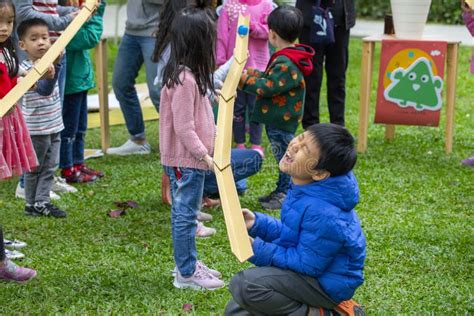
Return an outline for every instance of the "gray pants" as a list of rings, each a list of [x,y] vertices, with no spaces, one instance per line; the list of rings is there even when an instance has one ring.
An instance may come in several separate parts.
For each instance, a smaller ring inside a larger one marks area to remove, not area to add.
[[[274,267],[258,267],[239,272],[238,274],[234,276],[229,286],[233,299],[226,305],[225,315],[236,315],[240,316],[255,315],[300,315],[304,316],[308,315],[309,306],[318,307],[330,310],[337,306],[323,291],[317,281],[313,278],[301,275],[292,271],[279,269]]]
[[[25,190],[26,202],[32,205],[36,202],[50,202],[50,193],[54,180],[54,175],[59,163],[60,137],[60,132],[48,135],[32,135],[31,138],[39,164],[38,168],[34,171],[25,174]]]

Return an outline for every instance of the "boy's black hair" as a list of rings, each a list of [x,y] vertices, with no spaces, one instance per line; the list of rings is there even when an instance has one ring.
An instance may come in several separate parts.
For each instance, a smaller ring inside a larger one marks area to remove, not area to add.
[[[156,42],[152,58],[153,62],[159,62],[160,58],[170,41],[170,29],[173,21],[176,15],[183,9],[188,6],[194,6],[201,9],[206,10],[211,17],[214,18],[212,9],[210,11],[211,5],[212,0],[198,0],[194,1],[186,0],[167,0],[164,4],[160,16],[159,22],[158,29],[155,36],[156,38]]]
[[[20,40],[23,40],[27,33],[32,27],[39,26],[43,26],[49,29],[49,27],[46,21],[40,18],[30,18],[32,19],[28,19],[21,22],[17,29],[17,33]]]
[[[163,78],[163,83],[169,88],[182,83],[179,77],[182,71],[187,67],[190,69],[194,76],[199,89],[200,94],[204,96],[208,90],[214,91],[213,78],[213,72],[215,69],[215,52],[216,28],[215,23],[210,19],[206,10],[188,7],[179,12],[173,21],[170,31],[170,45],[171,47],[170,58],[164,69]]]
[[[13,77],[17,76],[19,68],[19,62],[16,53],[11,34],[8,39],[4,42],[0,44],[0,48],[7,52],[3,54],[4,56],[6,65],[8,72],[9,77],[13,78]],[[12,10],[14,20],[16,17],[16,13],[14,3],[10,0],[0,0],[0,8],[8,7]],[[15,29],[15,23],[12,28]]]
[[[297,8],[288,5],[284,5],[275,9],[268,17],[268,27],[284,40],[291,43],[295,42],[300,35],[303,29],[304,24],[302,12]]]
[[[313,169],[318,170],[325,170],[329,172],[331,176],[337,176],[345,174],[352,170],[356,164],[357,156],[356,150],[354,146],[354,138],[346,128],[335,124],[315,124],[307,128],[307,130],[314,140],[319,150],[319,160],[317,164]]]

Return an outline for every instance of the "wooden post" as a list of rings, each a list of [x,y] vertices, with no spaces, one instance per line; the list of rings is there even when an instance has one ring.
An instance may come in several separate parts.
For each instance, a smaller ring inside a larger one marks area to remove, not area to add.
[[[447,65],[446,88],[446,118],[445,141],[445,152],[448,154],[452,153],[453,141],[454,124],[455,104],[456,82],[457,77],[457,73],[458,53],[459,43],[449,43],[447,50]]]
[[[110,144],[109,115],[108,92],[108,60],[107,51],[108,47],[106,38],[102,38],[96,48],[95,54],[96,62],[96,73],[99,102],[100,121],[101,123],[100,130],[101,128],[101,146],[103,153],[108,149]]]
[[[394,139],[395,135],[395,125],[386,125],[385,128],[385,139],[389,141],[392,141]]]
[[[375,42],[371,41],[364,41],[363,44],[362,54],[361,73],[360,99],[359,122],[359,128],[357,144],[357,150],[362,153],[366,151],[367,147],[368,128],[369,118],[369,112],[371,91],[372,87],[373,59],[374,54]]]

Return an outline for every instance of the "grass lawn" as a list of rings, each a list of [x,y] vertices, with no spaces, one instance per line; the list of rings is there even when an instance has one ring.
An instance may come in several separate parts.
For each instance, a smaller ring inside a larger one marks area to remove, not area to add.
[[[69,212],[68,219],[30,218],[23,216],[24,201],[14,199],[16,181],[0,182],[0,200],[1,220],[6,236],[26,241],[30,245],[25,250],[27,258],[20,264],[38,269],[38,278],[25,285],[1,283],[0,288],[0,315],[25,314],[181,314],[183,304],[192,304],[196,315],[221,314],[230,296],[226,289],[208,293],[173,289],[170,271],[173,267],[169,207],[161,204],[160,189],[161,168],[158,151],[158,122],[146,123],[148,137],[155,150],[152,155],[140,157],[107,157],[90,161],[91,166],[105,171],[106,177],[94,184],[79,186],[79,194],[65,195],[57,204]],[[474,114],[472,100],[474,77],[468,73],[469,48],[461,48],[457,92],[455,140],[453,155],[444,154],[444,117],[441,123],[442,128],[397,127],[396,139],[391,143],[384,142],[384,127],[372,124],[369,128],[369,147],[366,154],[360,155],[355,170],[361,190],[361,202],[357,208],[367,239],[366,282],[356,293],[356,299],[365,305],[369,314],[474,314],[473,287],[473,191],[474,169],[459,166],[460,160],[474,153]],[[211,225],[219,230],[215,237],[197,241],[200,258],[222,272],[226,281],[249,264],[239,264],[230,251],[222,213],[219,209],[211,212],[215,218]],[[361,40],[351,41],[351,61],[347,78],[347,126],[356,136],[357,130],[360,74]],[[262,172],[250,179],[248,192],[241,200],[242,206],[258,210],[257,197],[273,190],[277,169],[264,136],[267,156]],[[113,219],[107,217],[106,212],[114,208],[114,201],[135,200],[140,206],[121,218]],[[125,127],[112,127],[112,145],[119,145],[127,139]],[[88,131],[88,147],[100,147],[99,129]],[[328,121],[327,109],[322,106],[322,121]]]

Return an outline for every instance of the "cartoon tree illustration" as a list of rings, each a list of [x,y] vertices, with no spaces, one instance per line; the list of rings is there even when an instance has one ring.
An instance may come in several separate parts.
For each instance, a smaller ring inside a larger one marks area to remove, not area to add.
[[[393,102],[404,108],[410,106],[419,111],[425,110],[436,111],[440,109],[442,104],[442,99],[441,94],[443,83],[442,78],[433,75],[432,66],[426,57],[420,57],[411,64],[407,69],[399,68],[393,71],[390,77],[392,83],[388,86],[384,92],[384,96],[386,100]]]

